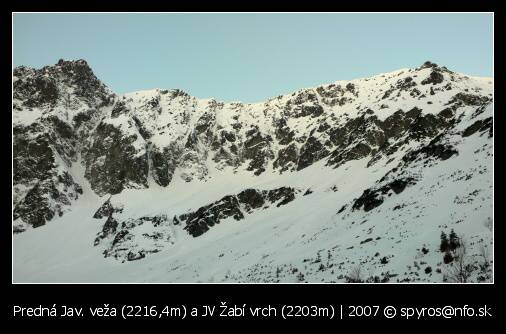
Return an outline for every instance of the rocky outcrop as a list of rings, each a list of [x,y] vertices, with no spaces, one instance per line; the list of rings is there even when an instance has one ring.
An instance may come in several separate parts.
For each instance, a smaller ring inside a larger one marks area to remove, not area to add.
[[[171,222],[169,222],[166,215],[146,216],[138,218],[125,220],[120,223],[110,215],[104,225],[102,230],[97,236],[94,243],[95,246],[101,246],[104,248],[103,253],[104,257],[111,257],[120,261],[132,261],[141,259],[150,254],[157,253],[174,242],[174,233]],[[143,227],[150,232],[143,232]],[[142,226],[146,224],[150,227]]]
[[[244,143],[242,154],[243,158],[248,162],[247,171],[254,171],[254,175],[259,175],[265,171],[266,167],[267,161],[273,158],[273,153],[269,146],[272,141],[272,136],[262,134],[257,128],[253,128],[246,132],[246,139]]]
[[[489,137],[493,137],[493,121],[492,117],[489,117],[485,119],[478,120],[468,127],[462,132],[462,137],[467,137],[472,135],[477,132],[482,132],[488,130],[489,132]]]
[[[15,126],[13,130],[14,135],[13,150],[13,182],[14,202],[13,215],[15,230],[19,232],[25,230],[27,226],[36,227],[41,226],[55,217],[63,215],[68,209],[72,201],[77,199],[82,192],[81,186],[75,183],[70,173],[64,170],[74,157],[75,152],[68,146],[73,134],[68,128],[61,126],[60,130],[54,128],[47,130],[40,126],[34,124],[27,127]]]
[[[13,214],[15,228],[19,233],[25,229],[22,225],[15,223],[18,219],[32,227],[38,227],[44,225],[56,216],[62,216],[68,209],[71,204],[71,200],[76,200],[82,192],[82,188],[77,184],[73,182],[69,174],[64,174],[39,182],[38,181],[14,207]]]
[[[441,137],[434,138],[430,143],[419,148],[409,152],[404,156],[403,156],[402,160],[407,163],[424,159],[433,160],[446,160],[459,152],[451,145],[444,143],[440,141]]]
[[[215,202],[197,209],[196,211],[183,214],[176,218],[177,222],[182,221],[186,222],[185,230],[194,237],[198,237],[207,231],[213,226],[226,219],[231,218],[237,221],[244,219],[245,214],[249,214],[260,208],[267,208],[271,205],[278,207],[287,204],[295,199],[295,194],[300,191],[286,186],[271,190],[267,190],[247,189],[236,195],[228,195]]]
[[[443,82],[444,81],[444,77],[440,70],[438,68],[434,68],[430,73],[429,77],[428,77],[421,82],[422,85],[432,84],[433,85],[439,84]]]
[[[329,153],[328,149],[317,139],[311,136],[307,140],[303,146],[302,146],[298,160],[297,166],[297,170],[301,170],[311,165],[315,162],[327,156]]]
[[[115,213],[120,213],[124,210],[122,206],[114,206],[111,202],[111,198],[110,198],[104,202],[101,207],[97,210],[93,216],[93,218],[97,219],[101,219],[105,217],[109,217],[113,215]]]
[[[415,179],[411,177],[406,177],[397,179],[378,187],[366,189],[359,198],[354,201],[352,208],[353,210],[357,210],[362,209],[367,212],[379,206],[384,202],[385,198],[394,194],[398,194],[404,191],[407,186],[415,184]]]
[[[116,194],[122,191],[127,186],[140,188],[147,187],[148,167],[148,162],[147,153],[144,146],[144,142],[139,134],[134,133],[130,134],[124,132],[119,128],[109,123],[101,122],[98,126],[94,134],[94,141],[84,157],[86,164],[86,177],[89,181],[92,188],[98,195],[111,194]]]
[[[298,157],[298,150],[296,145],[293,143],[279,150],[277,159],[273,163],[274,169],[279,169],[281,173],[285,171],[290,169],[294,169],[297,163]]]
[[[486,96],[483,96],[472,94],[460,92],[455,95],[451,99],[448,104],[453,104],[459,106],[465,105],[470,106],[479,106],[484,105],[490,102],[490,98]]]

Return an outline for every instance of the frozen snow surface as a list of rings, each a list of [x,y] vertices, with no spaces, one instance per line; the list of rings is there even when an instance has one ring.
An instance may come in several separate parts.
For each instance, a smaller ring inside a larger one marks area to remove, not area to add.
[[[211,99],[197,99],[179,90],[158,89],[117,95],[95,80],[81,62],[62,61],[44,71],[21,67],[14,71],[13,123],[15,138],[13,266],[13,282],[104,283],[122,282],[137,283],[220,282],[263,283],[343,283],[357,278],[370,282],[454,282],[456,262],[444,263],[440,235],[454,231],[465,246],[466,282],[493,282],[493,78],[468,77],[431,63],[367,78],[309,88],[254,104],[224,103]],[[45,175],[35,173],[32,156],[41,152],[26,144],[44,137],[54,157]],[[60,119],[71,134],[58,130],[52,118]],[[70,175],[70,181],[61,182],[63,175]]]

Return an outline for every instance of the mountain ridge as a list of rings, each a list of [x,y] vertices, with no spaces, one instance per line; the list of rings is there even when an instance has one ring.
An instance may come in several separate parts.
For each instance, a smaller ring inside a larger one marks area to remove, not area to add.
[[[193,243],[187,237],[202,241],[222,228],[230,219],[247,223],[268,212],[276,215],[281,211],[289,218],[295,202],[312,212],[318,208],[307,206],[315,196],[332,207],[323,205],[322,222],[341,217],[346,224],[355,225],[355,216],[377,214],[394,199],[415,191],[431,180],[436,182],[428,193],[441,193],[435,187],[450,191],[450,182],[442,186],[425,173],[429,171],[449,180],[458,176],[448,176],[439,166],[462,160],[469,161],[469,169],[483,176],[467,179],[488,199],[476,209],[485,215],[491,196],[492,179],[488,180],[493,147],[493,79],[466,76],[429,62],[415,69],[403,69],[367,78],[343,81],[302,89],[258,103],[220,102],[213,99],[197,99],[178,89],[157,89],[117,95],[98,80],[84,60],[72,61],[61,60],[54,66],[46,66],[39,70],[22,67],[13,70],[13,122],[14,174],[13,229],[18,240],[55,221],[71,219],[86,199],[95,206],[83,219],[89,222],[99,219],[103,224],[89,240],[90,247],[103,250],[103,256],[129,262],[142,262],[175,247]],[[199,198],[194,204],[163,204],[157,198],[176,196],[167,193],[185,193],[184,188],[203,193],[190,195]],[[137,193],[152,197],[157,204],[147,211],[131,200]],[[341,179],[346,171],[351,179],[363,173],[364,181],[353,188],[348,179],[323,187],[330,181],[318,176]],[[122,210],[109,209],[107,216],[92,218],[96,210],[104,205],[117,206]],[[404,202],[393,206],[392,212],[410,213]],[[481,163],[466,151],[475,146],[475,154],[483,157]],[[420,200],[414,206],[427,208],[429,199]],[[314,186],[298,179],[301,175],[314,180]],[[282,189],[284,205],[280,205],[276,189]],[[333,229],[334,223],[322,224],[322,230]],[[251,275],[259,269],[253,265],[246,271]],[[460,174],[464,170],[454,165],[453,173]],[[329,199],[336,197],[336,204],[330,204]]]

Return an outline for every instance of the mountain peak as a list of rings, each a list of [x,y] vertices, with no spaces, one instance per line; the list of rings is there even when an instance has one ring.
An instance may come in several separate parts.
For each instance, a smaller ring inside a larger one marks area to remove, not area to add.
[[[45,66],[39,69],[22,66],[17,67],[13,69],[14,83],[14,97],[25,105],[32,107],[40,107],[45,104],[55,106],[65,98],[71,91],[76,96],[93,102],[96,98],[104,102],[112,92],[96,77],[93,71],[84,59],[72,60],[59,59],[56,64]]]
[[[428,61],[424,62],[419,68],[421,69],[428,68],[433,68],[440,67],[437,64],[430,61]]]
[[[56,66],[64,67],[69,66],[88,67],[89,69],[89,66],[86,60],[82,59],[73,60],[69,60],[59,59],[58,64],[57,62]]]
[[[425,61],[418,69],[420,70],[428,68],[432,68],[434,70],[438,71],[442,71],[450,73],[453,71],[447,70],[449,69],[445,66],[441,66],[437,64],[430,61]]]

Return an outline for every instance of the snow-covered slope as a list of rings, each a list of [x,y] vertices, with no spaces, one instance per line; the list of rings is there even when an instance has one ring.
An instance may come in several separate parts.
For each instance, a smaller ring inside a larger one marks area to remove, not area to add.
[[[117,96],[97,80],[84,61],[60,61],[57,65],[37,70],[22,67],[14,70],[13,128],[14,132],[13,274],[15,282],[339,282],[356,280],[399,282],[454,280],[457,259],[443,261],[446,252],[454,257],[463,250],[440,251],[440,233],[456,232],[467,253],[459,257],[467,266],[465,281],[492,281],[493,79],[464,76],[429,62],[415,69],[405,69],[376,76],[304,89],[257,104],[225,103],[210,99],[197,99],[179,90],[149,90]]]

